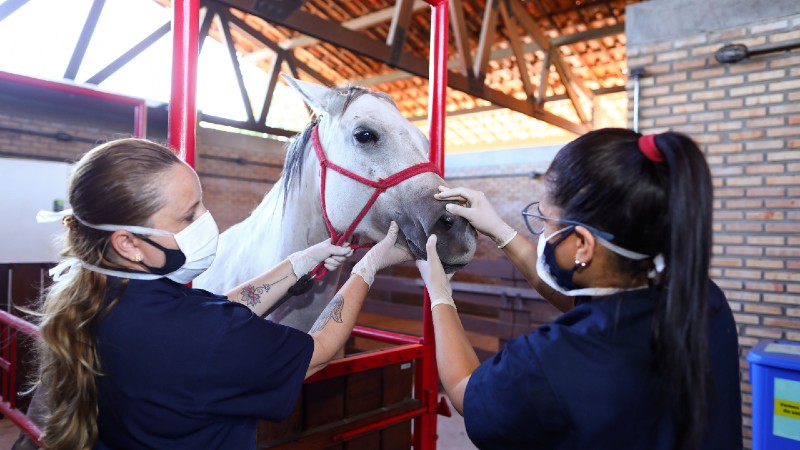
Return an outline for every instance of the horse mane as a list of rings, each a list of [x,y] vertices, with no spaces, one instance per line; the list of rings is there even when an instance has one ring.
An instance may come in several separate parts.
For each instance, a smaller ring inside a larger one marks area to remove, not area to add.
[[[284,209],[292,187],[301,183],[302,169],[313,127],[319,123],[320,116],[309,122],[306,126],[290,143],[287,148],[284,166],[281,177],[281,188],[284,194],[283,205]],[[392,97],[385,93],[371,90],[360,86],[349,85],[344,87],[334,88],[334,91],[341,96],[336,98],[340,100],[329,109],[337,111],[341,114],[356,100],[364,94],[370,94],[388,102],[396,108],[396,105]]]

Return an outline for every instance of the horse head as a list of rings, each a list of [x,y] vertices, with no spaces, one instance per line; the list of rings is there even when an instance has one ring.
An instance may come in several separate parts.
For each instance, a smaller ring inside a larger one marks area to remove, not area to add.
[[[401,241],[418,260],[426,258],[425,244],[431,233],[438,236],[437,250],[447,272],[453,272],[468,263],[476,250],[476,233],[465,219],[448,213],[445,209],[446,202],[435,200],[433,196],[445,181],[427,164],[429,144],[424,134],[401,114],[389,95],[354,86],[333,89],[283,76],[316,113],[318,119],[310,124],[298,139],[298,143],[289,150],[282,180],[287,199],[293,195],[312,195],[307,189],[309,180],[301,184],[299,179],[304,171],[314,174],[315,195],[320,196],[322,184],[325,207],[323,212],[330,227],[340,235],[354,225],[354,234],[372,241],[378,241],[386,235],[391,220],[397,222],[401,231]],[[404,179],[391,186],[380,185],[386,180],[398,181],[397,173]],[[318,140],[316,152],[306,143]],[[324,158],[331,164],[326,167],[319,164]]]

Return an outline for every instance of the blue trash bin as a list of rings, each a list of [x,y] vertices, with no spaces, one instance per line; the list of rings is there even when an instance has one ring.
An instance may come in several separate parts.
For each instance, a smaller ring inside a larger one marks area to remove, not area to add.
[[[753,450],[800,450],[800,344],[786,341],[766,340],[758,343],[746,357],[749,362],[752,391],[752,416]]]

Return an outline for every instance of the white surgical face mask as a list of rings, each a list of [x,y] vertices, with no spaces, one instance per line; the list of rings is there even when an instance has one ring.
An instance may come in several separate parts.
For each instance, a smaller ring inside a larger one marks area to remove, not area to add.
[[[139,273],[101,268],[73,258],[67,259],[50,271],[50,275],[57,281],[65,270],[79,264],[89,270],[104,274],[123,278],[149,280],[165,277],[182,284],[187,284],[210,267],[216,255],[219,235],[218,228],[209,210],[186,228],[177,233],[145,227],[103,224],[98,225],[85,222],[73,214],[70,209],[56,214],[40,213],[37,217],[37,221],[42,222],[55,220],[70,214],[85,226],[96,229],[107,231],[123,230],[142,235],[160,235],[173,236],[178,245],[179,250],[161,248],[167,258],[167,265],[174,261],[176,253],[181,253],[185,260],[182,264],[173,271],[165,274]]]
[[[179,248],[185,254],[186,262],[177,270],[167,275],[168,278],[178,283],[185,284],[190,282],[208,269],[215,259],[218,244],[219,232],[218,227],[210,212],[207,211],[194,222],[174,236]]]
[[[538,240],[536,270],[540,279],[556,291],[564,295],[572,297],[585,296],[604,296],[628,290],[640,289],[642,287],[632,288],[591,288],[569,289],[563,286],[557,282],[546,260],[545,250],[550,239],[560,233],[572,228],[568,227],[557,231],[548,236],[541,235]],[[629,254],[622,256],[627,256],[631,254],[636,255],[638,259],[643,259],[649,257],[646,255],[635,253],[621,248],[615,245],[611,244],[614,248],[609,248],[613,251],[621,250]],[[595,237],[600,243],[608,248],[607,242],[599,238]],[[555,247],[551,245],[548,251],[555,253]],[[550,259],[555,265],[555,255],[553,254]],[[559,268],[554,268],[555,271],[564,270]]]

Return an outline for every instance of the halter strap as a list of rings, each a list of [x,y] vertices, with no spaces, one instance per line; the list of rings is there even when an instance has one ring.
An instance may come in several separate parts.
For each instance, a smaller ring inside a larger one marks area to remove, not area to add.
[[[337,245],[341,245],[351,237],[359,223],[366,215],[379,197],[385,190],[419,174],[430,172],[439,173],[437,166],[430,162],[421,163],[411,166],[384,179],[372,180],[363,177],[328,160],[319,139],[318,125],[314,125],[311,137],[313,146],[321,167],[321,181],[320,194],[323,217],[331,237],[331,242]],[[325,197],[326,177],[328,168],[337,172],[360,183],[375,189],[369,200],[348,228],[343,233],[338,234],[328,217]],[[315,279],[320,279],[328,272],[321,263],[313,271]]]

